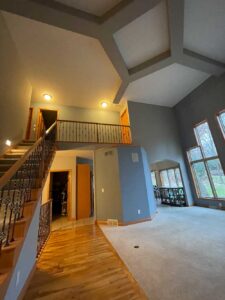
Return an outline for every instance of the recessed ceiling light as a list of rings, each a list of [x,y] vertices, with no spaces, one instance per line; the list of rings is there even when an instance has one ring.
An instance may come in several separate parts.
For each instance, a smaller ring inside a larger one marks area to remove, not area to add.
[[[107,102],[103,101],[101,104],[102,109],[103,108],[106,108],[108,106]]]
[[[7,139],[5,142],[5,143],[7,146],[11,146],[12,142],[11,141]]]
[[[43,96],[45,100],[50,101],[52,98],[53,97],[48,94],[44,94]]]

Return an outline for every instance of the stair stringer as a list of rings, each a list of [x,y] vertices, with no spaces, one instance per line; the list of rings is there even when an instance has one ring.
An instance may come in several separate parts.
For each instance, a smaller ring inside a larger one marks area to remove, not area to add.
[[[39,196],[36,207],[25,238],[18,258],[13,270],[8,286],[4,299],[4,300],[21,299],[23,298],[25,290],[25,286],[29,283],[30,274],[31,275],[35,269],[36,265],[37,245],[38,234],[39,222],[40,209],[41,203],[41,196]]]

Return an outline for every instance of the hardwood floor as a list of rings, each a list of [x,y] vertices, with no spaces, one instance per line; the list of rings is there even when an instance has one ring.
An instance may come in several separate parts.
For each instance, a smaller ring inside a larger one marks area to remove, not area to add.
[[[118,256],[115,251],[105,238],[98,226],[94,225],[88,225],[71,229],[56,231],[52,232],[47,244],[40,257],[37,265],[37,269],[24,299],[29,300],[39,299],[44,300],[63,300],[76,299],[95,300],[122,299],[136,300],[147,299],[143,292]]]

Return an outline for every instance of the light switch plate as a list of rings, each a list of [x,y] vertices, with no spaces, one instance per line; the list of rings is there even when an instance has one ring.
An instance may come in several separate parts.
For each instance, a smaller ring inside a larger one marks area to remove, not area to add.
[[[139,157],[138,153],[132,153],[132,161],[135,162],[139,162]]]

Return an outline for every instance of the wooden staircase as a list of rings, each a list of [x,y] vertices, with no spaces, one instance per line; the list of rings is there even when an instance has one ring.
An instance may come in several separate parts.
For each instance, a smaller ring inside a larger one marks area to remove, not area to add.
[[[11,149],[2,157],[0,157],[0,177],[2,177],[5,173],[7,171],[23,156],[24,156],[27,151],[32,147],[35,142],[36,141],[22,141],[22,142],[18,144],[15,148]]]
[[[24,241],[33,217],[38,201],[40,201],[42,189],[55,153],[56,129],[56,122],[43,134],[38,141],[23,141],[0,158],[0,299],[4,299],[7,289],[15,267]]]

